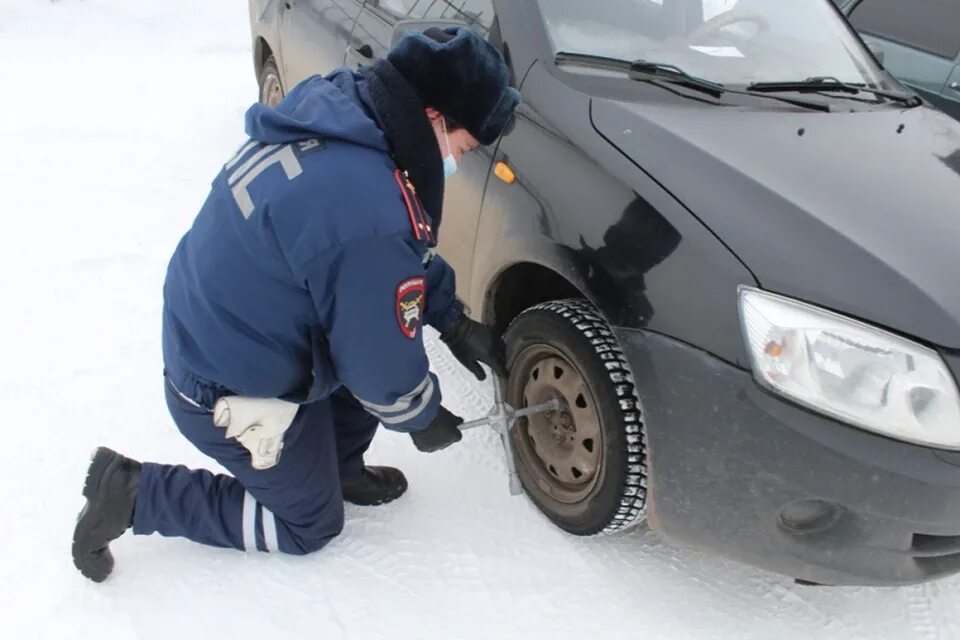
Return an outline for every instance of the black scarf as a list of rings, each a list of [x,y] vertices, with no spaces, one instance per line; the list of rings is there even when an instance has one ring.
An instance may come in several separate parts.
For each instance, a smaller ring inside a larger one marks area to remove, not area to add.
[[[369,96],[380,126],[386,137],[394,160],[399,168],[406,171],[432,221],[435,238],[439,235],[444,194],[443,162],[433,128],[425,113],[425,106],[416,91],[392,64],[386,60],[378,60],[372,64],[361,68],[359,72],[366,81]]]

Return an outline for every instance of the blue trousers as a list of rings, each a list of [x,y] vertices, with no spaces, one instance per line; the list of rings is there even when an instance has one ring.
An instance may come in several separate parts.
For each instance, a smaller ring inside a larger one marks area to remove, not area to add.
[[[363,456],[379,424],[344,389],[324,400],[301,406],[291,427],[287,430],[279,463],[270,469],[258,470],[251,467],[249,452],[235,440],[224,438],[225,429],[214,426],[211,410],[193,405],[179,395],[165,378],[165,389],[168,408],[179,429],[198,449],[224,466],[232,475],[215,474],[178,465],[144,463],[134,514],[133,533],[183,537],[209,545],[252,551],[276,551],[299,555],[317,551],[343,530],[344,514],[340,479],[363,473]]]

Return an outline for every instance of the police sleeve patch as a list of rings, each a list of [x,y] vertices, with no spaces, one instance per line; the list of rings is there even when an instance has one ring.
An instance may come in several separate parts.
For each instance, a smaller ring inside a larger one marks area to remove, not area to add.
[[[403,280],[396,288],[396,317],[401,330],[408,339],[415,339],[422,318],[425,301],[425,277],[413,277]]]

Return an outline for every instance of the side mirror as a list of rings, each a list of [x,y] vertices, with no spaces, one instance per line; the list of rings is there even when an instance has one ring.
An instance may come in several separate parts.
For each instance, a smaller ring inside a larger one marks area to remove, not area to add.
[[[390,41],[390,48],[397,44],[409,31],[424,31],[430,28],[435,27],[443,28],[448,27],[464,27],[469,26],[461,20],[441,19],[435,19],[433,20],[404,20],[397,22],[393,30]]]
[[[867,46],[870,51],[876,59],[880,66],[884,68],[885,56],[885,51],[878,44],[873,42],[868,42]]]

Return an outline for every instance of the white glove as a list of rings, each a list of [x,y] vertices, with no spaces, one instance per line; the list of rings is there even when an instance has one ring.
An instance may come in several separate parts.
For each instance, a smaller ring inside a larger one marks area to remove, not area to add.
[[[219,399],[214,408],[214,425],[226,428],[225,438],[234,438],[250,452],[252,467],[259,470],[271,468],[278,463],[283,444],[284,433],[289,429],[299,409],[299,405],[274,398],[257,398],[237,396],[227,396]]]

